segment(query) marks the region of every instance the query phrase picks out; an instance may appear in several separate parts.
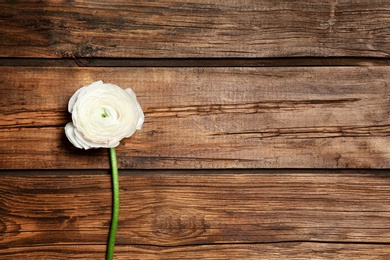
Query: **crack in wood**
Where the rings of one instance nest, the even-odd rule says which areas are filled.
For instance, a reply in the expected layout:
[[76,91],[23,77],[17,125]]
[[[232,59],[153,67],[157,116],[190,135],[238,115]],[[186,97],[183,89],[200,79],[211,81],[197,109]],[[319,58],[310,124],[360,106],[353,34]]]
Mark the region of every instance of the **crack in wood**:
[[230,113],[249,114],[272,112],[274,110],[285,110],[290,111],[321,106],[330,106],[334,107],[349,103],[357,102],[361,100],[360,98],[342,98],[344,99],[322,100],[283,100],[265,101],[248,103],[238,104],[225,104],[203,105],[159,108],[149,108],[144,111],[146,116],[151,117],[182,117],[200,115],[198,116]]
[[[348,103],[357,102],[361,100],[360,98],[343,98],[345,99],[321,100],[301,100],[297,101],[291,100],[286,100],[264,101],[251,103],[237,104],[224,104],[202,105],[185,106],[161,108],[147,108],[144,112],[147,117],[177,117],[200,116],[223,114],[249,114],[264,113],[283,110],[284,111],[291,111],[305,109],[320,106],[339,106]],[[43,110],[29,111],[23,110],[17,111],[5,111],[0,114],[0,127],[7,128],[32,127],[40,128],[43,127],[59,127],[65,125],[70,119],[70,115],[67,111],[61,110]]]
[[53,127],[57,127],[64,126],[67,122],[71,120],[70,115],[67,111],[59,110],[43,110],[27,111],[24,110],[20,111],[5,111],[0,114],[0,127],[5,128],[16,128],[25,127],[34,128]]
[[210,135],[212,136],[239,136],[250,139],[262,139],[279,137],[286,138],[296,139],[319,138],[326,138],[349,137],[357,137],[390,136],[390,125],[378,125],[374,126],[345,126],[323,127],[307,127],[285,128],[273,128],[261,130],[252,131],[236,132],[221,132]]

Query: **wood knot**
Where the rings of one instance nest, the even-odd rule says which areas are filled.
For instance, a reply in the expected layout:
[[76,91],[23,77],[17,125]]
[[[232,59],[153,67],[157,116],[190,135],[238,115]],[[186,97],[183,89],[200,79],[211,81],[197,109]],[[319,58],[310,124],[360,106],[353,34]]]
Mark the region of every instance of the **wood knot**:
[[186,239],[192,239],[197,237],[206,232],[209,227],[206,222],[203,216],[195,215],[171,215],[157,215],[154,222],[154,228],[156,236],[160,237],[161,239],[173,241],[171,240],[178,240],[182,241]]

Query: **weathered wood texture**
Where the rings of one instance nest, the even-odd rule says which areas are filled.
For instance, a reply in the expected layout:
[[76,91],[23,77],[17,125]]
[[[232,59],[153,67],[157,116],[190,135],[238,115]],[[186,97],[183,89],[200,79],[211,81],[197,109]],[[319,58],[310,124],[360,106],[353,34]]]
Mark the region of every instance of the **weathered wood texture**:
[[[390,179],[388,171],[274,171],[226,171],[219,171],[150,171],[122,171],[120,175],[121,209],[117,242],[119,259],[232,259],[245,257],[249,259],[276,259],[280,258],[297,259],[363,259],[387,259],[390,255]],[[77,171],[69,172],[1,172],[0,197],[1,212],[0,259],[13,259],[28,256],[32,259],[103,258],[110,220],[111,191],[110,176],[108,172]]]
[[[0,1],[0,170],[0,197],[0,259],[104,259],[111,215],[111,184],[107,149],[84,151],[74,148],[65,137],[63,127],[71,120],[66,103],[77,88],[100,79],[134,89],[147,118],[143,129],[121,143],[118,149],[120,171],[121,207],[115,259],[390,259],[390,173],[390,157],[390,26],[390,4],[383,0],[256,0],[68,1]],[[291,169],[215,170],[210,168],[287,168]],[[352,168],[378,168],[374,170],[358,170]]]
[[71,118],[67,111],[67,102],[76,89],[99,79],[134,89],[144,110],[146,118],[143,129],[130,138],[124,140],[118,148],[120,168],[251,168],[255,167],[276,168],[385,168],[390,167],[390,88],[390,67],[333,67],[297,68],[76,68],[2,67],[0,74],[0,169],[51,169],[108,168],[107,151],[103,149],[88,152],[74,148],[65,137],[63,127]]
[[169,0],[153,2],[149,1],[100,1],[22,1],[14,3],[5,0],[0,3],[0,57],[138,57],[142,58],[195,57],[282,57],[317,56],[390,57],[390,7],[387,1],[378,0],[341,1],[305,0],[277,0],[273,1],[231,0]]

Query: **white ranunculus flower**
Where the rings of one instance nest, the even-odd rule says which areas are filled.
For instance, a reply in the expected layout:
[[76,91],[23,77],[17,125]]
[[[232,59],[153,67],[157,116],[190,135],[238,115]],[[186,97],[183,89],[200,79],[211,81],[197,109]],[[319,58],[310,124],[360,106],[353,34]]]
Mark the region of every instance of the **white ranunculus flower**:
[[137,130],[141,129],[144,119],[144,115],[142,109],[137,101],[135,93],[129,88],[123,89],[116,85],[97,81],[76,91],[69,101],[68,108],[69,112],[72,113],[72,121],[65,126],[65,132],[67,137],[72,144],[78,148],[84,149],[97,148],[112,148],[118,146],[120,141],[124,138],[130,137]]

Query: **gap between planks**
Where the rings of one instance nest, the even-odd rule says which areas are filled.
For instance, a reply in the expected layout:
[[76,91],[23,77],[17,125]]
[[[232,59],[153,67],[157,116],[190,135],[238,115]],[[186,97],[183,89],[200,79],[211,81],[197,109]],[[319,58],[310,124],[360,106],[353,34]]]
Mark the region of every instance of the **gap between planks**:
[[[258,245],[259,244],[239,245],[199,246],[194,249],[193,247],[167,248],[157,248],[146,246],[117,245],[115,253],[116,259],[181,259],[211,259],[218,260],[227,259],[227,256],[232,259],[303,259],[333,259],[337,258],[350,259],[377,259],[380,257],[384,258],[389,255],[388,250],[388,245],[356,245],[334,244],[319,244],[314,242],[312,243],[290,243]],[[103,259],[105,252],[105,245],[54,245],[52,246],[26,247],[9,248],[0,251],[0,257],[8,257],[4,259],[19,257],[24,259],[27,251],[32,259],[42,259],[42,257],[53,259],[75,258],[90,259]]]
[[336,58],[328,57],[299,57],[297,58],[143,58],[78,58],[0,58],[0,66],[18,66],[51,67],[294,67],[325,66],[390,66],[390,58],[356,57],[340,57]]

